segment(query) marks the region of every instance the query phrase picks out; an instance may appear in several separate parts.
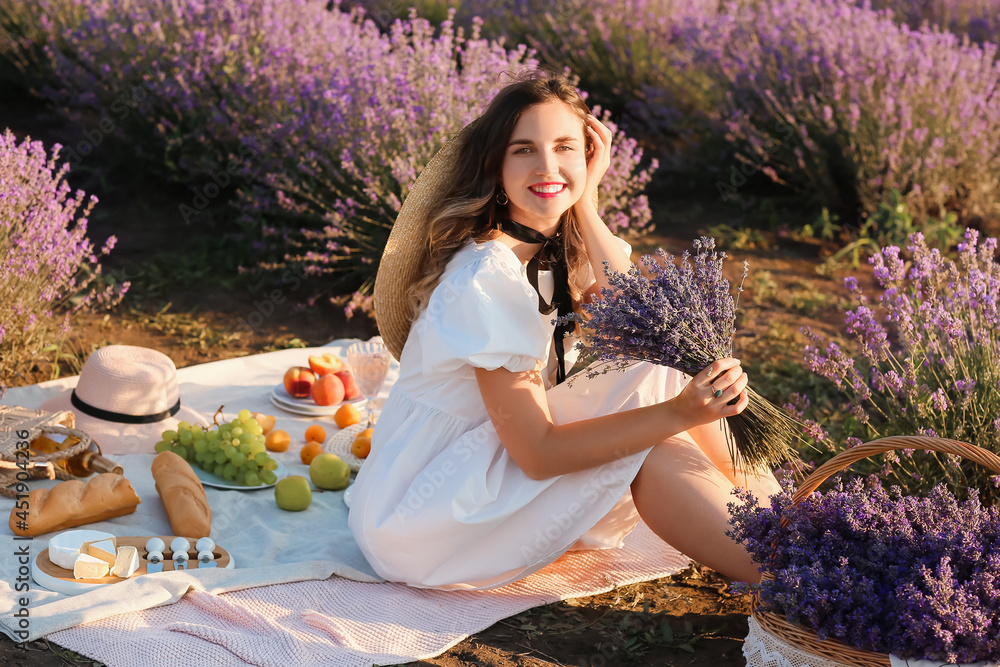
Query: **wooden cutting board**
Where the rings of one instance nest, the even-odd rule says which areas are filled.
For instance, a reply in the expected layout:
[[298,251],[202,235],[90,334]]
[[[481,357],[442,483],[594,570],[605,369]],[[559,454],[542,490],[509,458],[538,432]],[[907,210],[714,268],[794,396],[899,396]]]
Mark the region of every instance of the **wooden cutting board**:
[[[118,583],[127,579],[110,575],[97,579],[76,579],[71,571],[52,563],[48,556],[47,547],[37,555],[34,564],[37,571],[35,577],[36,583],[59,592],[68,592],[57,582],[64,581],[71,585],[100,585]],[[148,560],[145,545],[153,536],[124,536],[115,538],[118,546],[133,546],[137,548],[139,557],[139,567],[132,576],[133,578],[147,573]],[[234,568],[234,562],[228,551],[217,545],[213,551],[217,568]],[[169,546],[176,536],[159,536],[168,547],[164,551],[163,572],[175,571],[175,566]],[[197,552],[193,550],[188,552],[188,570],[198,569],[200,563],[197,559]],[[55,587],[47,584],[55,583]]]

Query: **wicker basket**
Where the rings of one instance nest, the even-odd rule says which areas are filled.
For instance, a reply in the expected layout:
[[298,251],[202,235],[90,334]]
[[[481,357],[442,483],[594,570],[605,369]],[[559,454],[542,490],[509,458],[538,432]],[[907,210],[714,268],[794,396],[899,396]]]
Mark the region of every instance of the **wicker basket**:
[[[75,416],[71,411],[48,412],[13,406],[0,406],[0,494],[9,497],[15,497],[19,491],[7,487],[25,478],[25,474],[31,479],[45,477],[69,479],[74,477],[52,463],[69,458],[88,449],[93,439],[82,431],[75,429]],[[71,435],[79,439],[78,443],[61,451],[45,454],[32,454],[29,460],[17,454],[19,448],[23,449],[25,441],[30,442],[44,433]],[[19,437],[18,433],[26,433],[27,437]]]
[[[931,450],[955,455],[974,461],[1000,474],[1000,457],[985,449],[959,441],[921,436],[890,436],[866,443],[840,453],[818,468],[804,480],[793,496],[792,504],[799,503],[819,487],[829,476],[846,468],[853,463],[873,455],[900,449],[912,449]],[[888,654],[860,650],[831,639],[819,640],[812,630],[791,624],[781,615],[757,610],[759,601],[756,593],[751,599],[751,615],[764,630],[799,650],[852,667],[891,667],[890,659]],[[762,578],[773,578],[769,573],[765,572]]]

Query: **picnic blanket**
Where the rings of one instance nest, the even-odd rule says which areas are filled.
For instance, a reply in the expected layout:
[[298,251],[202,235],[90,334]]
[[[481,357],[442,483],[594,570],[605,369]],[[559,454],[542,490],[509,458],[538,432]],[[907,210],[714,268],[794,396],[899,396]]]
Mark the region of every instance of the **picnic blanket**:
[[[348,665],[397,664],[437,654],[499,620],[540,604],[607,591],[617,586],[673,574],[690,561],[657,538],[641,522],[621,550],[570,552],[540,572],[503,588],[486,591],[435,591],[382,582],[363,558],[346,525],[347,511],[340,491],[316,493],[310,510],[291,514],[276,508],[271,489],[239,491],[205,488],[213,511],[213,539],[235,556],[235,570],[195,570],[147,575],[73,596],[47,591],[32,582],[23,590],[18,550],[28,549],[32,559],[45,547],[49,535],[17,542],[6,528],[6,547],[0,555],[0,630],[18,641],[43,637],[107,664],[158,664],[164,656],[207,660],[214,665],[324,664]],[[337,340],[321,348],[287,350],[193,366],[177,371],[182,401],[210,417],[221,404],[227,416],[243,408],[275,414],[278,426],[300,441],[307,425],[320,422],[329,431],[337,429],[330,418],[317,419],[283,412],[269,401],[270,392],[290,365],[305,365],[309,354],[326,350],[343,355],[351,340]],[[86,526],[118,535],[170,534],[169,525],[148,471],[153,454],[115,456],[143,501],[135,514]],[[34,407],[76,383],[75,377],[9,390],[0,403]],[[294,446],[287,452],[273,455],[293,474],[308,474]],[[383,391],[383,399],[399,370],[394,363]],[[0,512],[9,513],[14,501],[2,498]]]

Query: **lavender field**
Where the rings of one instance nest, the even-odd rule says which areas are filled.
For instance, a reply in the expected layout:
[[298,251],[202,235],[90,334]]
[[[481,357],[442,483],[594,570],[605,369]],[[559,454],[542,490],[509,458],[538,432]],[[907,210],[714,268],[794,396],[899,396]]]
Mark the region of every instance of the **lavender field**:
[[[818,465],[840,451],[881,436],[902,433],[954,438],[1000,453],[1000,55],[1000,0],[297,0],[0,0],[0,390],[76,370],[89,350],[70,350],[73,326],[89,317],[142,315],[163,331],[162,307],[174,293],[201,291],[206,305],[239,295],[281,293],[289,313],[373,327],[371,294],[383,247],[409,187],[441,145],[482,111],[494,92],[519,72],[540,68],[568,74],[615,135],[611,166],[600,187],[599,210],[610,229],[645,251],[683,230],[709,235],[732,257],[766,254],[772,271],[749,272],[736,331],[759,392],[800,421],[802,467]],[[919,495],[942,483],[994,506],[1000,497],[1000,477],[952,457],[907,451],[854,467]],[[105,201],[142,200],[135,183],[157,187],[153,220],[119,215],[95,227]],[[120,249],[155,225],[168,226],[175,243],[134,263]],[[236,324],[217,331],[218,356],[241,339]],[[795,263],[798,283],[779,276],[784,254]],[[27,128],[59,127],[59,141]],[[763,322],[778,309],[790,317]]]

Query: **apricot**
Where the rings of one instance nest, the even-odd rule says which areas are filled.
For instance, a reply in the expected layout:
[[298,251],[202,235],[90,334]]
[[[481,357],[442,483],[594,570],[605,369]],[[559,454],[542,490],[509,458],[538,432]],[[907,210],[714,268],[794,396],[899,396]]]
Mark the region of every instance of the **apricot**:
[[344,386],[341,380],[334,374],[321,375],[312,383],[311,393],[312,399],[317,405],[326,406],[334,405],[344,400]]
[[323,452],[321,443],[314,441],[308,441],[302,448],[300,452],[300,459],[303,464],[309,465],[315,457]]
[[351,451],[354,456],[360,459],[365,459],[369,455],[371,448],[371,441],[370,437],[362,436],[358,435],[353,441],[351,447]]
[[272,415],[268,415],[254,411],[251,415],[260,425],[262,429],[262,434],[266,436],[274,427],[277,419]]
[[334,419],[338,427],[342,429],[354,424],[362,422],[362,413],[353,405],[349,404],[340,407],[334,415]]
[[306,441],[311,441],[324,442],[326,439],[326,433],[324,428],[318,424],[313,424],[307,428],[304,435]]
[[268,450],[276,452],[284,452],[289,448],[291,441],[290,435],[285,430],[277,429],[269,432],[265,438],[265,445]]

